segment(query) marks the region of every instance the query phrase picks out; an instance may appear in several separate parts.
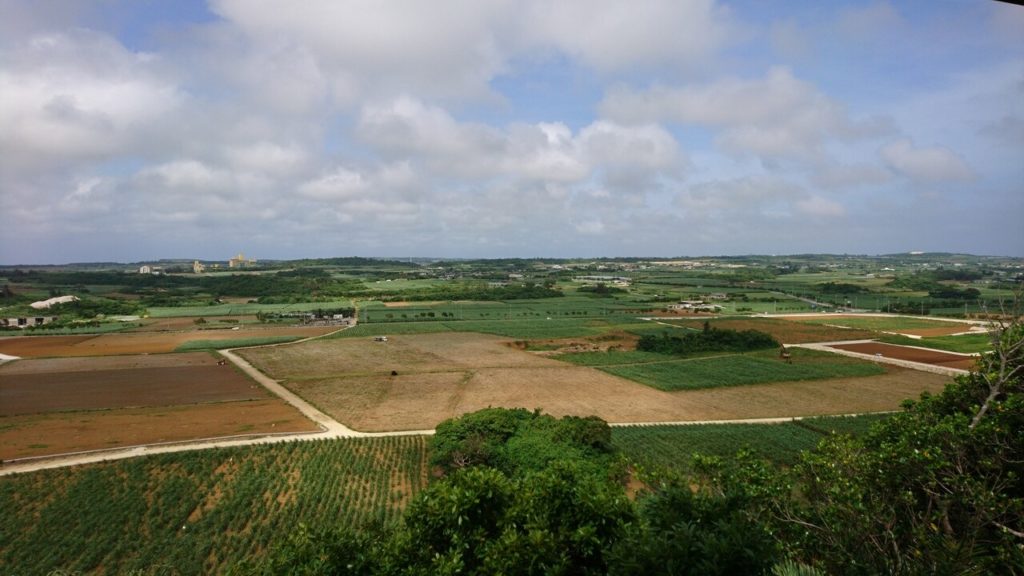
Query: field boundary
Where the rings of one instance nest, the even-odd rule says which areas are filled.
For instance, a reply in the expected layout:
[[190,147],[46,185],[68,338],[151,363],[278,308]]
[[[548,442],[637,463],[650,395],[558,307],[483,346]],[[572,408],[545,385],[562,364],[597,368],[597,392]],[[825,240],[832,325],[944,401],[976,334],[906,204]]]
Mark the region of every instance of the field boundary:
[[[856,344],[875,343],[875,340],[863,340],[840,341],[821,343],[793,344],[787,344],[786,347],[795,347],[823,351],[876,362],[889,364],[921,371],[944,375],[955,376],[968,374],[969,370],[939,366],[924,363],[898,359],[885,356],[877,356],[831,347],[835,345]],[[932,351],[937,350],[917,347],[908,347]],[[964,357],[973,357],[968,354]]]
[[880,414],[891,414],[898,413],[898,411],[882,411],[878,412],[855,413],[849,414],[827,414],[802,416],[738,419],[682,421],[658,422],[609,423],[609,427],[647,427],[670,426],[745,424],[773,424],[793,422],[824,417],[833,417],[837,418],[862,416]]

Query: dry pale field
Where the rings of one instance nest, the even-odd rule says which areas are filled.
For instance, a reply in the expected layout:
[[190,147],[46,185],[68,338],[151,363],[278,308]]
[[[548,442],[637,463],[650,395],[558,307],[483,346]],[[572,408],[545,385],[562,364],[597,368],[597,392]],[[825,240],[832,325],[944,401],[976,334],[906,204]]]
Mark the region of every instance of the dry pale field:
[[266,327],[252,328],[244,327],[237,330],[227,328],[211,330],[197,330],[181,332],[118,333],[94,335],[58,336],[31,336],[0,338],[0,353],[20,357],[56,357],[146,354],[171,352],[186,342],[196,340],[227,340],[257,338],[276,336],[299,336],[304,337],[320,335],[336,330],[330,327]]
[[593,369],[560,362],[514,348],[509,339],[479,334],[443,333],[391,337],[387,343],[375,343],[370,338],[316,341],[299,345],[248,350],[241,353],[255,365],[346,425],[362,431],[378,431],[431,428],[446,418],[491,406],[538,408],[555,415],[596,415],[610,422],[642,422],[753,418],[880,411],[897,409],[901,401],[926,391],[937,392],[950,381],[949,377],[888,366],[886,374],[874,377],[779,383],[689,391],[664,392]]

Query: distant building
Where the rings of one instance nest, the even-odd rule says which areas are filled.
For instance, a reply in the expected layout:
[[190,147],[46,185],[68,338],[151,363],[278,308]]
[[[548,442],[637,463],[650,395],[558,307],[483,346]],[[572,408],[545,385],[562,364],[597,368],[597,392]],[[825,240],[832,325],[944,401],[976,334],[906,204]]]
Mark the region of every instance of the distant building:
[[246,259],[243,253],[240,252],[236,257],[229,259],[228,264],[228,268],[241,268],[249,266],[255,265],[257,261],[256,259]]
[[205,272],[205,265],[195,259],[192,266],[194,274],[199,274]]
[[139,268],[138,272],[141,274],[151,274],[152,272],[152,267],[149,265],[144,265]]
[[54,316],[50,316],[48,317],[28,317],[6,318],[0,318],[0,327],[5,328],[18,328],[23,329],[28,327],[41,326],[58,320],[58,317]]

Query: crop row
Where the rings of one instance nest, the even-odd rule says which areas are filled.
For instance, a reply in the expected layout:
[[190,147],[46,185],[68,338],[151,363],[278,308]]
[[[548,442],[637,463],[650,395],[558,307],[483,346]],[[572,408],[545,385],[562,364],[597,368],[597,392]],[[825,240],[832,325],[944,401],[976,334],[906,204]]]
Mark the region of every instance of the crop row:
[[[791,363],[787,363],[763,353],[727,355],[663,362],[597,366],[603,371],[666,391],[685,390],[790,381],[872,376],[884,373],[884,369],[876,364],[803,349],[793,349]],[[635,359],[635,355],[627,353],[618,353],[631,360]],[[577,363],[582,363],[579,355],[572,359]],[[591,353],[595,355],[616,353]]]
[[161,455],[92,466],[60,469],[0,478],[0,506],[5,512],[0,519],[0,573],[45,574],[58,570],[69,572],[202,574],[223,571],[225,567],[261,553],[300,526],[387,524],[395,521],[407,500],[425,484],[425,446],[423,437],[388,438],[301,442]]
[[724,424],[636,426],[613,428],[613,442],[633,462],[646,470],[666,469],[684,471],[690,468],[694,453],[727,458],[746,448],[757,456],[782,465],[792,465],[799,461],[800,452],[812,449],[828,433],[857,434],[865,433],[871,425],[887,417],[883,415],[821,417],[777,424]]

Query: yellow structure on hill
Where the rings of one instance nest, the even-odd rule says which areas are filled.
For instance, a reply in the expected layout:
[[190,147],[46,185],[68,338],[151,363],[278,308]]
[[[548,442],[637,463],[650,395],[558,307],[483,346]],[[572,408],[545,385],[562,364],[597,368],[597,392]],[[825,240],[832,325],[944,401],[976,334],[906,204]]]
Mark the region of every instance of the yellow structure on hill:
[[229,268],[241,268],[255,265],[257,261],[256,259],[246,259],[243,253],[240,253],[234,258],[229,259],[228,264]]

